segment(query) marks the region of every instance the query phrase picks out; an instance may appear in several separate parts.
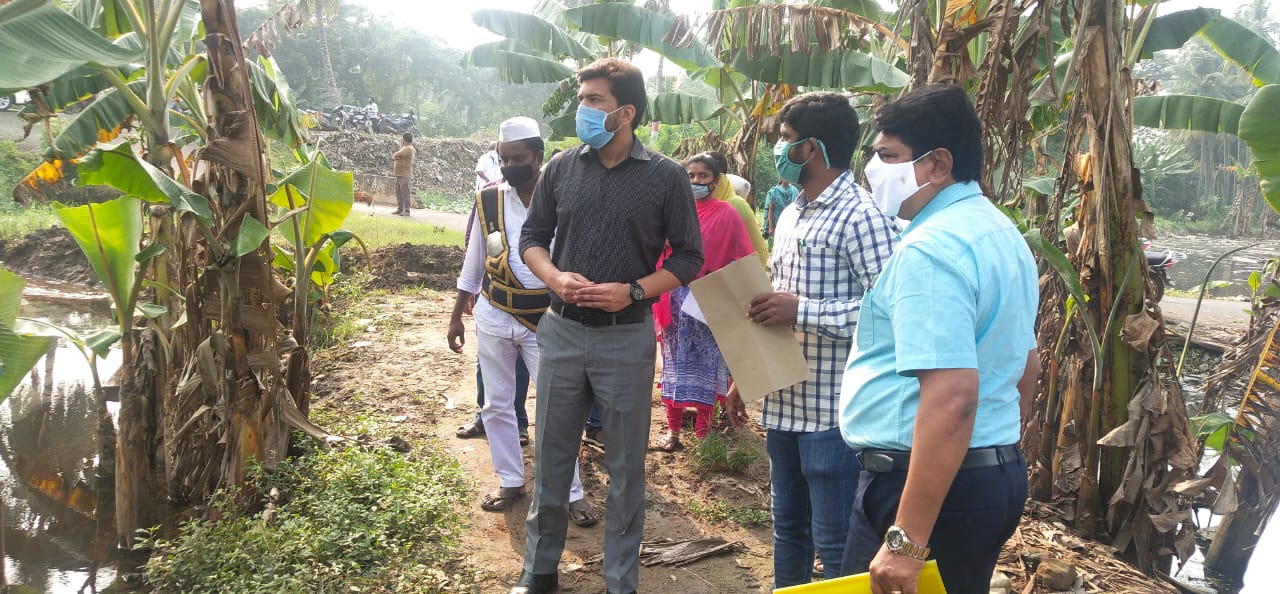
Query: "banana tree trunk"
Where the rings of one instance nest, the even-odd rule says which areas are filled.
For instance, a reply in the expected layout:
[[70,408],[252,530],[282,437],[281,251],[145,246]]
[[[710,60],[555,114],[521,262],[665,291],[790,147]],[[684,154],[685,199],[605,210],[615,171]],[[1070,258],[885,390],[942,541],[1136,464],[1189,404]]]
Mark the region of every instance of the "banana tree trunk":
[[325,20],[322,9],[323,2],[313,1],[315,20],[324,73],[325,81],[331,104],[335,106],[341,104],[341,96],[337,85],[336,78],[333,68],[327,35]]
[[269,304],[262,286],[271,278],[265,239],[243,257],[234,257],[233,241],[239,237],[248,216],[263,224],[267,221],[265,143],[256,119],[233,0],[200,0],[209,65],[206,93],[214,135],[203,155],[210,166],[206,180],[207,191],[217,199],[218,222],[217,271],[219,325],[212,341],[219,353],[219,401],[228,425],[221,474],[223,484],[244,485],[246,467],[255,461],[265,464],[283,452],[270,448],[271,439],[283,433],[278,426],[270,393],[261,386],[270,380],[257,378],[248,358],[274,352],[275,318],[257,315]]

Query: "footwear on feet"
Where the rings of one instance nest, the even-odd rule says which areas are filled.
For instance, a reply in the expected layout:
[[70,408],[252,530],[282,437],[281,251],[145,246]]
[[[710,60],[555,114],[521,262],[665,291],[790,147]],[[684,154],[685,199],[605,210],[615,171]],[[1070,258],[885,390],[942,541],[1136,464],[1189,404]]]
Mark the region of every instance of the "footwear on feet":
[[593,428],[589,427],[584,430],[583,437],[583,441],[591,443],[600,447],[604,447],[604,436],[602,428]]
[[521,576],[517,582],[511,589],[508,594],[550,594],[556,591],[558,587],[558,575],[553,573],[551,574],[534,574],[526,572],[522,572]]
[[527,428],[522,428],[518,430],[519,443],[521,447],[525,447],[529,445],[530,441],[530,436]]
[[485,430],[482,421],[477,418],[471,422],[458,428],[455,433],[456,437],[460,439],[467,439],[485,435]]
[[501,487],[496,491],[484,496],[481,502],[481,508],[486,511],[495,512],[504,512],[525,496],[525,488],[521,486],[519,487]]
[[669,433],[657,447],[658,450],[666,452],[674,452],[683,448],[682,444],[677,436]]
[[568,515],[570,520],[576,525],[582,527],[589,527],[598,523],[599,519],[598,511],[584,498],[569,503],[568,508]]

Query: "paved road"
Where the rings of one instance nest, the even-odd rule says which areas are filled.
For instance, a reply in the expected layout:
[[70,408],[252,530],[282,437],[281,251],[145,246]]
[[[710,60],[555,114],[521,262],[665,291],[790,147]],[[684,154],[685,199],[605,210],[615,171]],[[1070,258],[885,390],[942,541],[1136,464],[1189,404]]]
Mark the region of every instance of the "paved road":
[[[1249,307],[1248,302],[1206,299],[1201,306],[1193,337],[1193,344],[1213,350],[1221,350],[1232,343],[1244,333],[1250,318],[1245,310]],[[1160,303],[1168,332],[1186,337],[1195,309],[1196,299],[1167,296]]]
[[18,141],[18,146],[25,149],[32,150],[38,150],[40,147],[39,137],[34,133],[25,140],[19,141],[22,136],[23,122],[17,117],[16,111],[0,112],[0,141],[7,140]]

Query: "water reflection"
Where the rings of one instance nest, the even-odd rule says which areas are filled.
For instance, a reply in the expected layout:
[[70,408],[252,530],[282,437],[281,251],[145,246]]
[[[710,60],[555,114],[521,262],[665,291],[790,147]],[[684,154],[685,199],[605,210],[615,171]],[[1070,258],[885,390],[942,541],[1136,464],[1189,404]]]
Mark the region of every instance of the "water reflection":
[[1262,241],[1257,239],[1227,239],[1218,237],[1161,235],[1150,248],[1157,250],[1170,249],[1188,254],[1187,260],[1176,264],[1168,271],[1174,289],[1187,290],[1200,285],[1213,262],[1224,253],[1233,249],[1253,244],[1257,246],[1238,252],[1228,257],[1213,271],[1212,281],[1238,281],[1239,286],[1213,290],[1211,295],[1219,297],[1242,296],[1249,294],[1243,284],[1252,272],[1261,269],[1267,259],[1280,256],[1280,242],[1273,240]]
[[[90,395],[91,377],[89,366],[77,350],[63,339],[36,367],[20,387],[0,407],[0,501],[4,514],[5,563],[10,583],[29,586],[43,593],[79,592],[89,581],[95,555],[95,533],[93,475],[96,462],[97,406]],[[72,286],[33,282],[24,294],[21,315],[67,328],[86,336],[109,325],[108,308],[102,299]],[[116,577],[108,559],[92,576],[100,589]],[[118,355],[99,364],[99,372],[106,379],[119,367]]]

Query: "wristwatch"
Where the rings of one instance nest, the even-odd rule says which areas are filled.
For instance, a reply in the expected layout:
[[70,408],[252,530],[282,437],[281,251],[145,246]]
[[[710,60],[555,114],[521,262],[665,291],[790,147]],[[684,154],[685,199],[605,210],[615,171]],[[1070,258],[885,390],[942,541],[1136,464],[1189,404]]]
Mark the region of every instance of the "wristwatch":
[[639,302],[645,300],[645,290],[637,281],[633,281],[630,285],[630,297],[633,302]]
[[913,542],[902,528],[893,525],[886,531],[885,538],[885,545],[891,552],[923,561],[927,559],[930,551],[930,547]]

